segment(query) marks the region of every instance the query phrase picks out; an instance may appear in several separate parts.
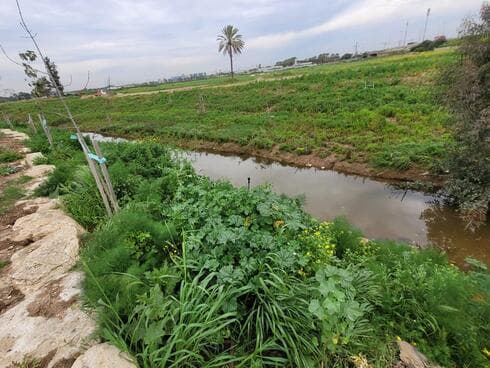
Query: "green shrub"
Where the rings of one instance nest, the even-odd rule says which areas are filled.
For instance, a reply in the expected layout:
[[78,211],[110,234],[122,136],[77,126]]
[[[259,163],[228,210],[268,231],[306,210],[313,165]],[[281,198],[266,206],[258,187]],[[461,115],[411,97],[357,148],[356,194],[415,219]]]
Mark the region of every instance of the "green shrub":
[[[65,209],[75,220],[88,230],[92,230],[106,218],[106,211],[101,199],[95,182],[87,167],[76,168],[76,170],[73,174],[73,180],[63,189],[66,193],[62,198],[62,202]],[[57,178],[48,181],[48,185],[57,184]],[[63,180],[65,173],[59,172],[60,180]],[[39,189],[41,193],[45,189]]]
[[22,155],[15,151],[8,149],[0,148],[0,163],[9,163],[15,161],[16,161],[22,158]]
[[[484,366],[486,360],[482,352],[490,338],[489,317],[489,295],[488,283],[490,279],[489,274],[464,273],[448,263],[444,255],[434,250],[417,250],[404,245],[389,243],[377,243],[368,255],[354,256],[353,264],[367,269],[376,276],[376,282],[381,286],[382,296],[371,301],[376,307],[371,322],[381,332],[399,336],[406,341],[415,342],[421,350],[435,361],[446,366]],[[488,286],[483,287],[482,282]]]
[[0,176],[7,176],[12,174],[18,171],[17,170],[15,167],[9,166],[0,166]]
[[65,187],[72,183],[77,167],[75,167],[73,162],[63,162],[65,163],[60,163],[56,166],[54,171],[48,176],[47,180],[43,182],[40,186],[36,188],[34,194],[38,196],[47,196],[63,194],[65,193],[63,189]]

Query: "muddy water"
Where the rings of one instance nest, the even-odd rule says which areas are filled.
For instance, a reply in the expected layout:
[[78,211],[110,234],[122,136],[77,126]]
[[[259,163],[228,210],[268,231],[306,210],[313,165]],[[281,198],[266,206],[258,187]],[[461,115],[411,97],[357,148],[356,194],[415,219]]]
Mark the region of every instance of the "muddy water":
[[214,179],[225,178],[237,186],[246,186],[248,176],[253,186],[270,183],[276,192],[294,196],[303,196],[305,203],[305,209],[314,216],[323,220],[329,220],[339,216],[345,216],[349,222],[361,229],[368,238],[401,240],[424,246],[431,244],[446,250],[451,260],[462,265],[466,256],[473,256],[490,264],[490,225],[483,226],[479,231],[473,233],[465,229],[463,224],[452,209],[437,202],[435,198],[416,191],[395,190],[384,183],[357,176],[347,175],[329,170],[319,170],[312,168],[301,169],[276,163],[262,162],[252,158],[244,158],[207,153],[199,153],[194,152],[186,155],[192,162],[197,172]]

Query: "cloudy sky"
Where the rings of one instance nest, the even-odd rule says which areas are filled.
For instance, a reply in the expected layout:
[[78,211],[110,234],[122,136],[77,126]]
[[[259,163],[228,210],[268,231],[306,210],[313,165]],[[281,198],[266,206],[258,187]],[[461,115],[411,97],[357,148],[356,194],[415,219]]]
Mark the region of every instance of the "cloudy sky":
[[[232,24],[239,28],[247,47],[237,61],[237,68],[244,69],[260,64],[266,65],[290,56],[306,57],[325,52],[353,52],[356,41],[360,51],[378,49],[388,46],[396,46],[403,40],[405,24],[408,20],[408,41],[421,40],[427,7],[432,9],[427,33],[429,38],[437,34],[456,35],[462,17],[476,14],[483,0],[84,0],[20,0],[26,20],[33,31],[38,34],[37,38],[46,54],[57,63],[64,82],[68,82],[71,75],[73,83],[68,89],[78,89],[85,83],[88,70],[91,74],[90,88],[105,85],[109,74],[113,85],[147,81],[192,72],[214,72],[228,69],[228,60],[217,52],[216,37],[223,25]],[[0,43],[13,58],[19,51],[33,48],[19,25],[15,0],[0,0]],[[5,89],[28,90],[22,70],[0,55],[0,93],[6,94]]]

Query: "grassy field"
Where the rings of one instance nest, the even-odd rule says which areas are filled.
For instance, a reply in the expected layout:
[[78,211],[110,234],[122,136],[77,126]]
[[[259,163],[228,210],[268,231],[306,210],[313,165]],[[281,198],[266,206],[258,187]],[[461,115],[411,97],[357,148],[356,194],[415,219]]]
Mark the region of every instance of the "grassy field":
[[[447,110],[437,102],[435,81],[440,68],[456,60],[456,54],[449,48],[431,52],[401,55],[280,72],[257,76],[241,76],[232,82],[222,77],[200,81],[127,89],[122,93],[157,92],[152,94],[107,98],[69,98],[69,104],[82,129],[129,137],[155,137],[160,141],[182,145],[189,141],[196,142],[234,143],[245,153],[254,149],[277,150],[279,154],[308,155],[319,158],[361,164],[378,169],[392,169],[402,171],[412,168],[423,170],[430,169],[445,152],[445,146],[451,139],[445,128],[450,116]],[[59,101],[49,100],[1,104],[0,109],[17,121],[25,121],[28,113],[44,112],[52,125],[68,125]],[[174,88],[193,86],[197,88],[179,91]],[[159,92],[162,88],[173,89]],[[240,83],[234,87],[229,83]]]

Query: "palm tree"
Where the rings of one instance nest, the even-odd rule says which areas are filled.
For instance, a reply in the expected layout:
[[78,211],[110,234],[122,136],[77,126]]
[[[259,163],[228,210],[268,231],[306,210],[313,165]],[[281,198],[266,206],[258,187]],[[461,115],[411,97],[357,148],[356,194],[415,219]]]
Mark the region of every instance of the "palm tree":
[[241,54],[243,47],[244,49],[245,44],[242,39],[242,35],[238,34],[238,29],[231,25],[228,25],[223,28],[221,34],[217,35],[217,40],[219,43],[218,48],[218,52],[223,52],[224,55],[229,55],[230,60],[231,72],[232,79],[234,75],[233,66],[233,54]]

